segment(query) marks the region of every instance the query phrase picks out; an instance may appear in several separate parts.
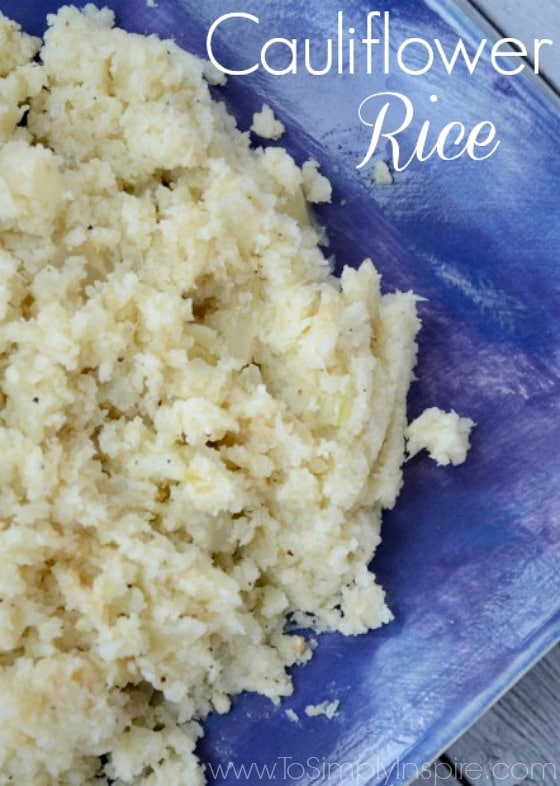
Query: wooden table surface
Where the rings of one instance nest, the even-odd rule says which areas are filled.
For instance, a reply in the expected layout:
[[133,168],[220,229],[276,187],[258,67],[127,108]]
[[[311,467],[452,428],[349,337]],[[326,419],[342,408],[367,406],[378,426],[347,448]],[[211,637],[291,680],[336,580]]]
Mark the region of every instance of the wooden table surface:
[[542,49],[542,71],[544,79],[560,93],[560,0],[460,0],[460,5],[473,7],[475,13],[482,15],[499,33],[499,37],[516,37],[528,45],[536,38],[553,40],[555,45],[545,45]]
[[[557,645],[489,711],[416,781],[415,786],[560,786],[560,645]],[[494,27],[498,37],[516,37],[528,44],[536,38],[550,38],[555,44],[542,50],[543,89],[553,89],[560,97],[560,0],[456,0],[467,12],[484,17],[483,23]]]

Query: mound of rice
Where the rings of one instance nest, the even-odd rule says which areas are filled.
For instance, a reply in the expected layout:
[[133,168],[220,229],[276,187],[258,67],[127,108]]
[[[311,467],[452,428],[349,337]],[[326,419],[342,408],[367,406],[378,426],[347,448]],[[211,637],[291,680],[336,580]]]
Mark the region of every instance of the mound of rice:
[[210,711],[227,712],[232,694],[254,690],[276,701],[292,691],[286,668],[311,656],[303,637],[287,632],[286,623],[358,635],[392,618],[368,565],[379,542],[380,511],[393,505],[400,488],[406,423],[405,402],[415,360],[418,326],[414,294],[380,294],[379,277],[370,260],[334,279],[319,245],[320,232],[309,223],[305,196],[328,200],[331,188],[312,162],[300,169],[282,148],[253,149],[220,103],[211,100],[202,63],[173,44],[116,30],[112,13],[89,6],[83,13],[68,6],[51,18],[42,48],[4,17],[0,21],[0,457],[0,785],[80,786],[105,784],[191,786],[204,783],[204,772],[194,752],[201,721]]

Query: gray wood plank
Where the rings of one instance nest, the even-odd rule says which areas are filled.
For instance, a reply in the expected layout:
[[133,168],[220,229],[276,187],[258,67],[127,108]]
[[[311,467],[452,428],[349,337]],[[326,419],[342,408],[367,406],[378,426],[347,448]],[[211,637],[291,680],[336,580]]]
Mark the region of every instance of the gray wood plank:
[[447,754],[461,780],[474,786],[516,786],[534,784],[541,786],[557,786],[560,782],[560,644],[542,660],[484,716],[450,748]]
[[471,0],[473,6],[483,13],[503,35],[518,38],[531,49],[534,49],[533,44],[534,38],[554,40],[554,45],[543,45],[540,50],[541,54],[542,73],[556,89],[560,91],[560,3],[556,0]]

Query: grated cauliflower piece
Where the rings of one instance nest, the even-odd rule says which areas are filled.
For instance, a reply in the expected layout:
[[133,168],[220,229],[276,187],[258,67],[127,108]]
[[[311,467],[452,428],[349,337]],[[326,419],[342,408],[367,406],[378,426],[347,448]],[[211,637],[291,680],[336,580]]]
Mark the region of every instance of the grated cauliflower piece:
[[440,466],[451,464],[458,465],[465,461],[470,445],[469,435],[476,423],[469,418],[461,417],[454,411],[446,412],[436,407],[431,407],[422,412],[407,428],[405,434],[407,442],[407,452],[410,459],[423,449],[427,450],[431,458]]
[[326,700],[314,705],[310,704],[305,707],[305,712],[308,717],[326,716],[329,720],[335,717],[337,714],[340,703],[339,699],[331,701]]
[[264,139],[277,140],[285,133],[285,127],[283,123],[276,118],[273,111],[269,105],[265,104],[259,112],[253,114],[251,129],[256,135]]
[[393,185],[394,179],[387,163],[384,160],[380,159],[375,162],[374,168],[373,166],[372,180],[375,185]]

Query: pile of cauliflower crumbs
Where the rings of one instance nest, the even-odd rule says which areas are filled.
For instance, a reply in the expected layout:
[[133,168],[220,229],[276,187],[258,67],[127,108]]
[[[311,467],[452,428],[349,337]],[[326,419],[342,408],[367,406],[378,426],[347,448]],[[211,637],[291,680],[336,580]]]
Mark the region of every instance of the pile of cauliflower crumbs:
[[329,185],[310,163],[303,173],[283,149],[253,149],[220,104],[210,99],[200,62],[171,43],[114,30],[112,13],[89,6],[83,13],[68,6],[51,18],[39,62],[34,58],[40,45],[3,17],[0,22],[1,107],[0,112],[0,456],[0,783],[31,786],[203,784],[205,775],[194,751],[202,720],[210,711],[227,712],[231,696],[248,689],[278,700],[292,691],[286,667],[311,657],[303,637],[286,633],[286,618],[317,630],[359,634],[390,620],[383,593],[367,567],[379,542],[380,510],[393,506],[400,487],[406,424],[405,399],[415,361],[417,321],[414,294],[380,295],[378,275],[369,261],[335,281],[318,247],[318,231],[308,224],[304,190],[311,199],[329,198]]

